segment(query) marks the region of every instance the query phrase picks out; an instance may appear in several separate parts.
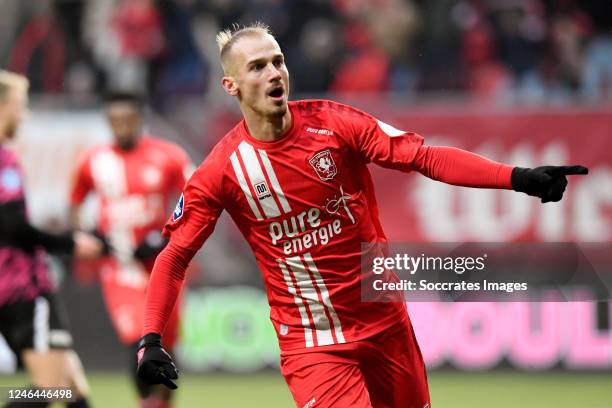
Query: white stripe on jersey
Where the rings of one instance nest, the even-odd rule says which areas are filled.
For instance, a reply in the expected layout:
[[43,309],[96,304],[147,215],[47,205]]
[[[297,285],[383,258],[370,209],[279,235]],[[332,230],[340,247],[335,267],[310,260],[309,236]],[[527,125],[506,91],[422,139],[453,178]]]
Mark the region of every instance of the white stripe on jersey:
[[235,151],[230,157],[231,162],[238,181],[241,188],[246,197],[247,201],[257,220],[262,220],[263,218],[258,208],[256,203],[253,198],[237,157]]
[[96,154],[93,158],[91,164],[91,172],[95,187],[95,191],[107,200],[107,207],[110,214],[107,236],[109,242],[113,248],[113,254],[122,262],[128,262],[133,259],[133,253],[135,246],[135,240],[132,226],[116,220],[115,215],[118,211],[127,212],[129,207],[125,205],[129,200],[127,181],[127,172],[124,158],[120,155],[109,149]]
[[287,213],[291,212],[291,208],[281,187],[267,154],[266,150],[257,149],[260,155],[266,172],[271,182],[273,191],[275,192],[284,212]]
[[[249,179],[252,186],[256,186],[258,184],[263,183],[267,184],[262,168],[257,157],[254,147],[243,140],[238,147],[238,149],[245,167]],[[272,218],[280,216],[281,213],[271,192],[268,194],[258,198],[264,212],[267,218]]]
[[91,162],[91,173],[97,192],[109,199],[115,198],[126,194],[126,177],[125,164],[122,158],[110,150],[100,152],[94,156]]
[[331,331],[330,323],[325,311],[325,305],[319,300],[319,296],[308,271],[302,262],[299,256],[286,258],[286,262],[290,267],[293,273],[301,293],[302,298],[306,299],[307,304],[313,319],[313,323],[316,330],[317,338],[317,342],[319,346],[334,344],[333,337]]
[[329,293],[319,272],[310,253],[305,253],[303,257],[309,269],[313,275],[315,283],[319,289],[324,304],[328,309],[329,314],[332,319],[335,332],[338,343],[345,343],[345,339],[343,335],[341,324],[330,299]]
[[312,331],[309,318],[307,313],[304,307],[303,300],[298,296],[289,272],[286,267],[284,263],[281,259],[276,259],[282,272],[286,284],[288,288],[289,293],[293,295],[296,304],[298,308],[300,314],[305,335],[306,347],[313,347],[314,345]]

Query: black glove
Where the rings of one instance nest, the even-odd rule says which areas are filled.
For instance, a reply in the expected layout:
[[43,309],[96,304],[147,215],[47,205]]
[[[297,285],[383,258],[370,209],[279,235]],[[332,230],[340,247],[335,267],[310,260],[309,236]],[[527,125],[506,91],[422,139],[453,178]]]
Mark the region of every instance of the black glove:
[[161,335],[154,333],[150,333],[142,337],[139,342],[137,356],[138,360],[137,373],[138,377],[145,383],[151,385],[162,384],[173,390],[178,388],[176,384],[172,381],[178,379],[178,370],[175,365],[171,356],[163,348],[161,342]]
[[138,245],[133,254],[134,258],[142,262],[144,262],[156,257],[163,249],[166,245],[168,241],[166,238],[162,237],[160,233],[156,231],[152,231],[146,235],[142,242]]
[[543,166],[535,168],[525,168],[515,167],[512,172],[511,179],[512,189],[519,192],[523,192],[529,195],[539,197],[542,203],[551,202],[556,202],[561,200],[566,187],[568,183],[566,175],[585,175],[589,173],[586,167],[576,165],[574,166]]

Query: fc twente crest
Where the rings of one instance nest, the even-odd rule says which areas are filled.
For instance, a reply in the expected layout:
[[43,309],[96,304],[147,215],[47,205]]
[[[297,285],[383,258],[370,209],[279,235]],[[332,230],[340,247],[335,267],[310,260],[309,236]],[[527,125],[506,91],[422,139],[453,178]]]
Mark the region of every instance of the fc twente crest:
[[324,150],[314,155],[309,161],[310,164],[316,172],[319,177],[323,181],[331,180],[337,173],[337,168],[332,156],[330,150]]

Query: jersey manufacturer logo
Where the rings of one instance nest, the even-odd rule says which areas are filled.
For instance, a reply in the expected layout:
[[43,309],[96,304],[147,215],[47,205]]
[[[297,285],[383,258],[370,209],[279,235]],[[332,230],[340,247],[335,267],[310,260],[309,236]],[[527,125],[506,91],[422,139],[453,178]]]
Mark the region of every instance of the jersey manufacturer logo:
[[309,127],[305,129],[307,132],[317,134],[321,134],[331,136],[333,135],[333,131],[332,130],[324,129],[318,129],[310,127]]
[[263,182],[257,183],[253,186],[257,196],[260,201],[265,199],[271,197],[271,194],[267,185],[265,181]]
[[179,220],[182,217],[184,208],[184,196],[182,193],[177,203],[173,212],[173,221],[175,222]]
[[324,150],[314,155],[309,161],[310,164],[313,168],[319,177],[323,181],[327,181],[333,179],[337,173],[337,168],[332,156],[330,150]]
[[256,149],[248,143],[243,140],[238,147],[238,149],[231,154],[230,159],[237,181],[250,209],[257,220],[269,219],[277,217],[291,212],[291,207],[282,189],[278,178],[266,151],[262,149]]

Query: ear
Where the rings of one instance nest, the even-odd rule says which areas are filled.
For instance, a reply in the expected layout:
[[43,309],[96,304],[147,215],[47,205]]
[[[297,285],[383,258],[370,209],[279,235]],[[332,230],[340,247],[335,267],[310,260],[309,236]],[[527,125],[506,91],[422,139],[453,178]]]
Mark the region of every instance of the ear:
[[221,80],[221,84],[226,93],[230,95],[231,96],[238,96],[239,91],[238,88],[237,84],[233,77],[229,76],[224,76]]

